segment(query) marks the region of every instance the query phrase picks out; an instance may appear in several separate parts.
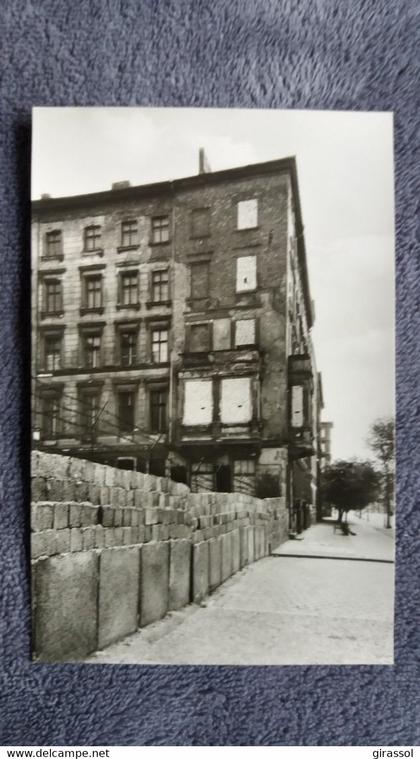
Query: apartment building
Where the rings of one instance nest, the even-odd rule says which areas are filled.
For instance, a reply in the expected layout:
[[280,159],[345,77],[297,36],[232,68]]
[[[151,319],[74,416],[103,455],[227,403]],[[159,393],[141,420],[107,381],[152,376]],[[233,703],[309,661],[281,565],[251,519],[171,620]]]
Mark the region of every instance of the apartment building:
[[121,181],[105,192],[58,198],[43,197],[32,204],[33,319],[33,413],[34,445],[127,468],[134,468],[188,482],[193,490],[241,491],[264,496],[285,494],[290,502],[315,503],[318,441],[317,376],[310,332],[313,322],[295,158],[288,158],[211,173],[201,153],[199,174],[190,177],[134,187]]

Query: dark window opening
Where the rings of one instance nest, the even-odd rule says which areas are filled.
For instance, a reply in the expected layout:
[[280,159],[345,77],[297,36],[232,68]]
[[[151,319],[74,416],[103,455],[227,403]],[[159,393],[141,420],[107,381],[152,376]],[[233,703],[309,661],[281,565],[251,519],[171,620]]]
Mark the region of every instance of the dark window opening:
[[189,342],[189,352],[206,352],[210,351],[210,334],[209,323],[196,325],[190,325]]
[[131,305],[138,305],[138,271],[134,272],[126,272],[121,275],[121,304],[126,306]]
[[61,336],[52,335],[45,337],[44,360],[45,369],[50,372],[51,372],[61,369]]
[[149,469],[150,474],[161,477],[165,477],[165,469],[166,471],[165,459],[151,459]]
[[83,337],[84,366],[91,368],[98,368],[100,365],[101,337],[99,334],[93,335],[88,334]]
[[62,234],[61,230],[54,230],[46,233],[46,248],[45,255],[49,258],[60,257],[62,253]]
[[94,310],[102,308],[102,275],[92,275],[84,277],[84,307],[89,310]]
[[150,428],[153,433],[161,433],[167,430],[167,389],[159,389],[150,391]]
[[118,396],[118,412],[119,430],[122,432],[132,432],[135,425],[135,394],[131,391],[119,391]]
[[42,415],[41,426],[43,437],[48,438],[56,437],[60,431],[60,420],[61,402],[59,396],[49,396],[42,399]]
[[184,466],[171,466],[170,476],[173,481],[181,483],[187,484],[187,468]]
[[232,492],[232,476],[231,469],[230,465],[218,465],[216,472],[216,492]]
[[97,425],[100,406],[100,397],[98,393],[91,393],[87,392],[80,395],[79,409],[82,431],[82,436],[92,438],[97,430]]
[[62,311],[62,282],[58,279],[52,279],[45,282],[45,312],[49,314],[54,314]]
[[120,336],[120,350],[121,366],[131,366],[137,363],[137,335],[135,331],[128,331],[126,332],[122,332]]

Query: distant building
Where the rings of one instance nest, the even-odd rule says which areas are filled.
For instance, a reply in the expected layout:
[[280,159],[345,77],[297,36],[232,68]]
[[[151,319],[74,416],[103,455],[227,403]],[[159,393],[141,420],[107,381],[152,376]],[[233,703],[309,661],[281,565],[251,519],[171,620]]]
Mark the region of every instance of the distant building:
[[331,462],[332,455],[331,452],[331,435],[333,426],[334,426],[332,422],[324,421],[320,423],[320,442],[321,462],[322,468],[329,465]]
[[212,173],[201,151],[199,175],[134,187],[125,182],[116,183],[111,190],[92,194],[36,200],[32,203],[33,309],[33,353],[34,437],[38,446],[127,468],[134,468],[188,482],[193,490],[240,491],[265,496],[284,494],[290,506],[293,527],[293,504],[316,504],[318,440],[317,377],[310,333],[313,321],[295,158],[289,158]]

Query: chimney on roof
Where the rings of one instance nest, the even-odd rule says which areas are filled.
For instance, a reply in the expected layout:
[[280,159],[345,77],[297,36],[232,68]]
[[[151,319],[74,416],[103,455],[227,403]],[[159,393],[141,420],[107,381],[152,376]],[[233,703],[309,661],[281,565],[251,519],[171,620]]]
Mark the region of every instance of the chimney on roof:
[[111,189],[113,190],[117,190],[124,189],[130,187],[130,181],[126,180],[122,180],[124,181],[119,181],[112,183],[112,185]]
[[202,174],[211,172],[211,168],[206,155],[205,151],[203,147],[199,147],[199,174]]
[[51,199],[51,195],[47,193],[42,193],[41,196],[41,200]]

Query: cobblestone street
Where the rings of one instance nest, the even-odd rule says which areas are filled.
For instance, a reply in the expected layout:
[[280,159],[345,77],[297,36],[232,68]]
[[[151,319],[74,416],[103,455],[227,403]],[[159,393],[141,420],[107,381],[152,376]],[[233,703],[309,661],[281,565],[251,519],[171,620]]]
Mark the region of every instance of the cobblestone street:
[[381,529],[352,514],[348,520],[356,534],[345,538],[328,523],[315,525],[305,532],[302,540],[286,541],[274,555],[261,560],[239,572],[209,597],[204,606],[189,606],[180,611],[169,614],[162,620],[89,658],[89,662],[114,663],[204,664],[393,664],[393,609],[394,601],[393,530]]

